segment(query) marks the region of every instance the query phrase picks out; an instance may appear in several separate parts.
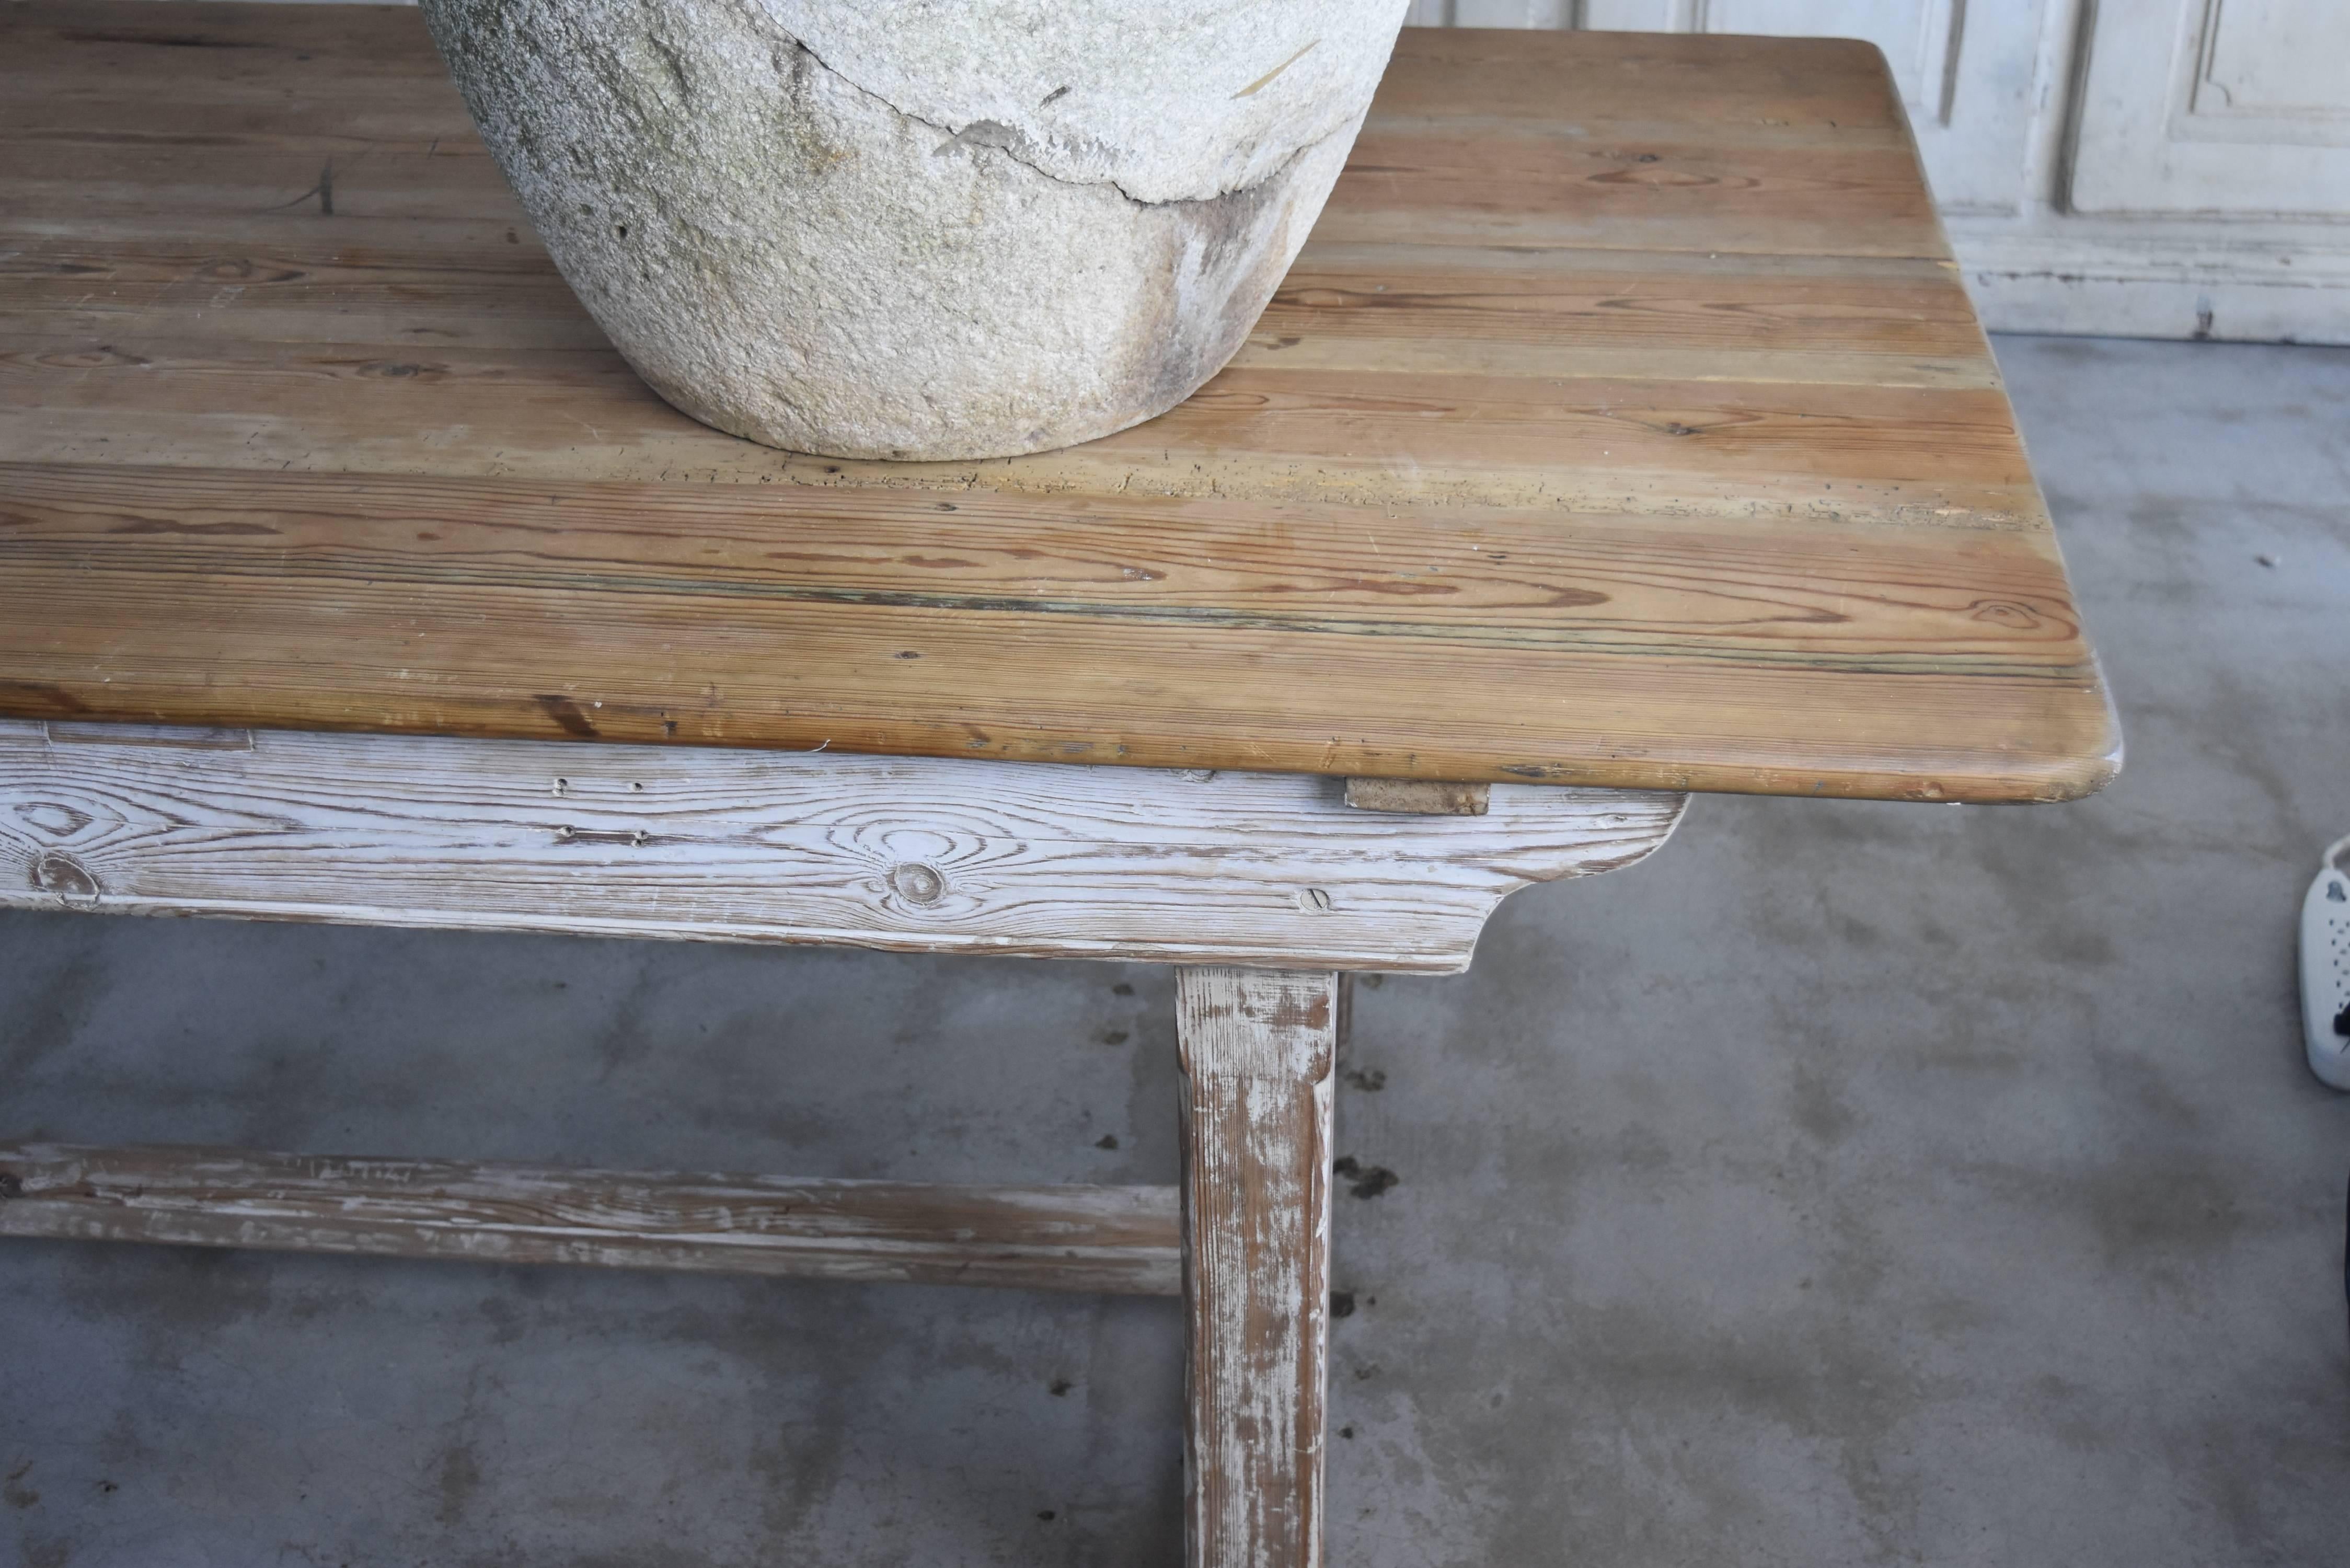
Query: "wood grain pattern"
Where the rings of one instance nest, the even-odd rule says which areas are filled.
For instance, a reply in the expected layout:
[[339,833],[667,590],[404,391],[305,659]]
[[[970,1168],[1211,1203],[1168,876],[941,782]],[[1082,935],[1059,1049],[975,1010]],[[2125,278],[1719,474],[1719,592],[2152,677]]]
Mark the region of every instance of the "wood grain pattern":
[[1179,1031],[1183,1069],[1183,1282],[1189,1321],[1185,1488],[1189,1568],[1320,1568],[1323,1549],[1329,1252],[1332,1074],[1341,1020],[1340,985],[1335,974],[1188,969],[1179,975]]
[[822,1278],[868,1282],[948,1283],[1169,1295],[1180,1290],[1178,1199],[1172,1187],[961,1187],[889,1182],[549,1168],[463,1161],[357,1158],[168,1146],[110,1147],[0,1143],[0,1236],[52,1238]]
[[1965,800],[2068,798],[2111,775],[2119,739],[2009,406],[1935,222],[1895,95],[1873,50],[1835,41],[1408,31],[1345,177],[1293,273],[1232,367],[1168,416],[1097,443],[1003,462],[896,465],[808,459],[718,436],[661,405],[618,360],[561,285],[483,152],[412,15],[356,7],[36,3],[0,10],[0,714],[537,738],[575,738],[1386,776]]
[[1311,777],[681,748],[0,721],[0,906],[726,940],[828,943],[905,950],[1444,972],[1466,967],[1482,923],[1501,898],[1525,883],[1614,868],[1652,853],[1679,819],[1682,796],[1497,785],[1482,817],[1388,816],[1347,808],[1339,782]]

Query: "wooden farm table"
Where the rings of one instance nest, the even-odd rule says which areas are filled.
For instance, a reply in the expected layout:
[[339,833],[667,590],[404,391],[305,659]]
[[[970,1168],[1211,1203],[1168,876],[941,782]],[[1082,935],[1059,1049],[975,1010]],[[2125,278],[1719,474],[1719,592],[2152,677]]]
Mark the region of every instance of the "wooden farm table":
[[1940,234],[1883,59],[1856,42],[1407,31],[1347,173],[1286,284],[1231,368],[1170,415],[1089,446],[1011,461],[922,466],[807,459],[728,439],[671,411],[620,363],[554,272],[477,140],[411,10],[40,0],[0,5],[0,900],[22,905],[1179,962],[1187,1163],[1181,1189],[988,1189],[587,1172],[178,1148],[0,1147],[0,1232],[1181,1293],[1190,1300],[1189,1543],[1195,1564],[1311,1564],[1320,1553],[1330,1073],[1348,970],[1457,971],[1498,898],[1526,882],[1620,867],[1662,842],[1692,790],[1975,801],[2063,800],[2100,786],[2119,739],[2005,395]]

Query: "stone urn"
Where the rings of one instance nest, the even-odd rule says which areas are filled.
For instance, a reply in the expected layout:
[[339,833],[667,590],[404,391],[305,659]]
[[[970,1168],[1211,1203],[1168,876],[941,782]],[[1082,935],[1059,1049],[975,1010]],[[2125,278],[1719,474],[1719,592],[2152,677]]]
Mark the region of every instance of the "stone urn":
[[660,397],[717,429],[782,448],[840,457],[925,460],[1005,456],[1088,441],[1156,416],[1189,395],[1234,354],[1299,249],[1341,169],[1389,54],[1408,0],[421,0],[427,22],[482,133],[565,277],[626,358]]

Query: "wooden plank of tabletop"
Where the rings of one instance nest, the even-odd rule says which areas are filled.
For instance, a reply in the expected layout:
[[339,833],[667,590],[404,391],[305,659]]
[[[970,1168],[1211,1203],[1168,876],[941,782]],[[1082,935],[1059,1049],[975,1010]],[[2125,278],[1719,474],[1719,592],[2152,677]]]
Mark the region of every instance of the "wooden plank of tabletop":
[[387,7],[29,3],[0,12],[0,713],[321,729],[634,740],[1443,778],[1978,800],[2064,798],[2099,786],[2118,753],[2111,713],[1999,377],[1941,239],[1892,86],[1873,49],[1833,41],[1408,30],[1340,186],[1291,275],[1231,367],[1169,415],[1099,442],[1008,462],[849,462],[775,452],[701,428],[650,395],[578,309],[483,152],[413,15]]

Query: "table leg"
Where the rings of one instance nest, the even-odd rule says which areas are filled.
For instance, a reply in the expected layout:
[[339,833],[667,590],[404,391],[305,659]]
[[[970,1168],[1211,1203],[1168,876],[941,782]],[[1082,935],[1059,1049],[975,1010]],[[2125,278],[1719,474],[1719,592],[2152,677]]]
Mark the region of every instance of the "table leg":
[[1217,968],[1184,970],[1179,979],[1179,1031],[1183,1075],[1183,1282],[1187,1310],[1186,1527],[1188,1568],[1320,1568],[1322,1551],[1327,1330],[1332,1070],[1342,1015],[1337,975]]

